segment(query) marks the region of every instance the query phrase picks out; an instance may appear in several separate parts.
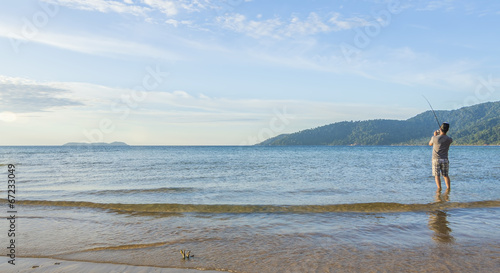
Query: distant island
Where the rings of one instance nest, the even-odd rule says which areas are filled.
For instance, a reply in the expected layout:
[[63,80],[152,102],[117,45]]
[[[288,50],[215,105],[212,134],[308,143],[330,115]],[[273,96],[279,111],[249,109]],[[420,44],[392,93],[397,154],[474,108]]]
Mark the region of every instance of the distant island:
[[64,146],[129,146],[129,145],[123,142],[115,142],[117,141],[109,143],[101,142],[90,143],[80,142],[69,142],[62,145]]
[[[256,145],[270,146],[287,145],[387,145],[427,145],[433,131],[438,129],[434,114],[429,110],[407,120],[388,120],[384,119],[360,121],[349,121],[339,122],[290,134],[282,134],[264,141]],[[500,101],[484,103],[449,111],[435,111],[440,121],[450,123],[450,130],[448,134],[454,141],[454,145],[500,145]]]

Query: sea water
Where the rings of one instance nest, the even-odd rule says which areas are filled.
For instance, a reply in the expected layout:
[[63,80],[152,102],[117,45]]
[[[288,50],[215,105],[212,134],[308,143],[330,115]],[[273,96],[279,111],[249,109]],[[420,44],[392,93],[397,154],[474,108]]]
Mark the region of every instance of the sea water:
[[[309,146],[262,147],[256,146],[231,147],[111,146],[85,146],[0,147],[0,171],[7,182],[9,165],[15,165],[16,185],[16,254],[20,257],[48,257],[64,259],[169,267],[209,269],[238,272],[370,272],[419,271],[492,272],[500,269],[500,147],[470,147],[452,146],[450,150],[450,165],[451,191],[436,192],[436,185],[431,174],[431,148],[422,146],[355,146],[351,147]],[[5,182],[0,193],[5,206],[1,213],[8,218],[8,188]],[[2,244],[8,243],[8,220],[0,222]],[[185,261],[178,252],[188,248],[195,257]]]

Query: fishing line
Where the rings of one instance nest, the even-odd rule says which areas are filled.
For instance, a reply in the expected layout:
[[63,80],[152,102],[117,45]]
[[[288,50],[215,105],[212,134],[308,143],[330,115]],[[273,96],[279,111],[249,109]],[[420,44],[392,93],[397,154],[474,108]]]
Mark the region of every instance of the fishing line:
[[434,110],[433,109],[433,108],[428,99],[423,95],[422,95],[424,98],[428,103],[433,113],[435,118],[439,128],[440,126],[441,123],[440,123]]

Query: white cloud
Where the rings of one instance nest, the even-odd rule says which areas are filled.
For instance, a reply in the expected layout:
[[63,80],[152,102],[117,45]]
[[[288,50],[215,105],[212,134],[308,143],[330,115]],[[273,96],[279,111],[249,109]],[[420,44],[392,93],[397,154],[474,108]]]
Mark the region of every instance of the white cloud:
[[209,0],[134,0],[136,1],[128,0],[57,0],[40,0],[45,2],[74,9],[102,12],[103,13],[110,13],[110,12],[126,14],[130,14],[138,16],[143,16],[152,19],[147,15],[154,11],[158,11],[169,17],[177,15],[180,11],[193,12],[200,12],[204,10],[213,9],[217,8],[221,3],[216,2]]
[[[72,106],[80,106],[84,105],[80,102],[71,98],[71,91],[66,89],[52,86],[50,84],[40,83],[20,78],[16,78],[0,76],[0,109],[5,111],[18,113],[51,111],[53,108]],[[12,115],[7,115],[8,117]]]
[[358,27],[367,26],[374,23],[366,20],[360,17],[343,18],[339,13],[335,13],[329,18],[323,18],[314,12],[311,12],[305,20],[296,15],[292,15],[290,19],[286,22],[279,18],[266,19],[262,19],[262,16],[257,16],[257,20],[249,20],[245,15],[236,13],[228,14],[216,18],[216,22],[223,28],[231,30],[238,33],[243,33],[253,38],[270,37],[280,39],[287,37],[308,36],[312,36],[316,34],[332,32],[352,29]]
[[332,24],[335,31],[347,30],[359,27],[368,26],[372,24],[368,21],[367,20],[360,17],[356,17],[348,18],[344,19],[340,13],[334,13],[330,19],[327,21]]
[[208,0],[136,0],[135,3],[131,0],[124,0],[123,3],[118,1],[100,0],[42,0],[44,1],[74,9],[103,12],[104,13],[114,12],[115,13],[129,14],[146,17],[146,19],[153,19],[149,16],[153,11],[157,11],[165,15],[170,18],[179,14],[180,11],[193,12],[200,12],[204,10],[214,8],[213,4]]
[[283,23],[277,18],[260,21],[248,20],[245,15],[239,14],[229,14],[224,16],[220,16],[216,18],[217,23],[223,28],[231,30],[235,32],[242,33],[255,38],[264,37],[268,37],[279,38],[279,28]]
[[435,0],[431,1],[425,1],[418,3],[418,5],[417,10],[426,11],[432,11],[440,9],[444,9],[448,11],[454,9],[454,0]]
[[188,20],[181,20],[169,19],[165,21],[165,23],[173,26],[176,27],[183,25],[188,26],[193,26],[193,22]]
[[[238,33],[243,33],[254,38],[269,37],[275,38],[292,37],[297,35],[305,36],[334,31],[348,30],[356,27],[365,26],[371,24],[366,19],[359,17],[353,17],[345,18],[339,13],[333,13],[333,15],[323,18],[314,12],[310,12],[305,19],[299,18],[299,16],[292,14],[288,20],[283,20],[278,17],[267,19],[263,19],[261,14],[257,15],[255,20],[249,20],[245,15],[237,13],[227,12],[225,14],[215,18],[215,21],[223,28],[231,30]],[[161,22],[157,18],[153,17],[152,12],[157,11],[165,15],[168,19],[162,22],[177,27],[181,25],[194,26],[193,20],[197,20],[191,15],[188,20],[183,20],[175,19],[182,11],[190,13],[198,12],[198,13],[209,10],[215,11],[227,6],[233,7],[234,3],[227,3],[222,1],[200,0],[138,0],[134,2],[130,0],[125,0],[121,1],[115,0],[111,1],[99,0],[41,0],[43,1],[74,9],[93,11],[108,13],[112,12],[117,13],[130,14],[144,17],[147,22]],[[200,24],[207,24],[206,20]]]
[[318,33],[324,32],[328,32],[332,30],[331,26],[325,24],[319,16],[315,12],[311,12],[306,20],[302,21],[297,16],[293,16],[288,25],[284,31],[286,36],[292,37],[295,35],[312,35]]
[[[392,108],[388,110],[386,106],[279,99],[270,100],[249,98],[243,99],[209,97],[202,94],[194,95],[182,90],[167,92],[154,91],[143,93],[137,90],[113,88],[93,84],[73,82],[39,82],[21,78],[11,78],[0,75],[0,86],[10,83],[19,90],[29,85],[37,86],[37,91],[19,94],[34,104],[45,106],[51,90],[62,90],[57,97],[70,100],[78,105],[67,105],[50,111],[15,113],[4,109],[0,114],[2,126],[22,126],[22,132],[38,132],[32,137],[18,138],[11,134],[3,135],[3,142],[11,144],[60,144],[71,141],[108,141],[118,140],[134,144],[181,144],[185,145],[196,144],[254,144],[277,134],[293,132],[344,120],[360,120],[376,118],[407,118],[417,113],[417,110],[408,108]],[[113,130],[104,131],[99,127],[104,122]],[[13,132],[19,133],[21,129],[17,128]],[[54,101],[58,107],[60,101]],[[34,94],[38,95],[30,98]]]
[[42,1],[53,4],[66,7],[73,9],[77,9],[91,11],[96,11],[106,13],[114,12],[115,13],[126,13],[138,16],[144,16],[151,9],[135,5],[131,5],[133,1],[124,1],[125,3],[117,1],[95,0],[42,0]]
[[176,27],[181,23],[177,20],[173,19],[169,19],[164,22],[167,24],[169,24],[174,26],[175,27]]
[[[66,100],[62,103],[53,106],[73,106],[66,109],[74,108],[74,114],[88,112],[97,115],[114,115],[116,109],[128,108],[138,115],[150,116],[161,115],[172,122],[181,122],[176,120],[177,115],[185,121],[197,122],[201,120],[205,122],[236,121],[241,119],[254,120],[260,120],[272,113],[274,109],[280,109],[287,108],[291,115],[295,115],[298,120],[307,121],[305,120],[339,121],[350,116],[353,119],[367,117],[367,111],[361,111],[357,114],[353,114],[364,107],[373,107],[366,105],[350,105],[325,102],[291,100],[239,99],[211,97],[201,94],[195,96],[183,90],[177,90],[170,92],[155,91],[145,92],[130,89],[112,88],[100,85],[74,82],[40,82],[22,78],[16,78],[0,76],[0,95],[6,95],[9,91],[3,88],[8,85],[17,90],[30,87],[26,94],[20,94],[17,98],[26,95],[26,100],[37,101],[43,104],[49,96]],[[31,109],[36,112],[41,109]],[[38,94],[30,98],[34,94]]]
[[7,122],[12,122],[16,121],[17,117],[18,116],[14,113],[9,111],[3,111],[5,112],[0,112],[0,121]]
[[172,16],[177,14],[178,12],[178,8],[175,2],[174,1],[162,0],[143,0],[144,4],[145,4],[153,8],[158,10],[168,16]]
[[213,9],[214,1],[210,0],[182,0],[184,1],[180,1],[180,7],[189,12],[198,12],[209,9]]

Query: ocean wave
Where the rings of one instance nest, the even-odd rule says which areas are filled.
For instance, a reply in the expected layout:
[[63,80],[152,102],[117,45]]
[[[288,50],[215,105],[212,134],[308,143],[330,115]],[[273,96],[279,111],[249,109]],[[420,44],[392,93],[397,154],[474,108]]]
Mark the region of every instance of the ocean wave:
[[500,200],[496,200],[469,202],[441,202],[425,204],[409,204],[378,202],[370,203],[337,204],[325,205],[234,205],[224,204],[218,205],[206,204],[173,204],[169,203],[149,204],[132,204],[110,203],[101,203],[69,201],[24,200],[15,203],[22,205],[35,206],[69,207],[86,208],[93,208],[123,212],[138,214],[143,213],[250,213],[318,213],[341,212],[376,213],[393,213],[402,212],[425,211],[447,210],[469,208],[483,208],[500,207]]

